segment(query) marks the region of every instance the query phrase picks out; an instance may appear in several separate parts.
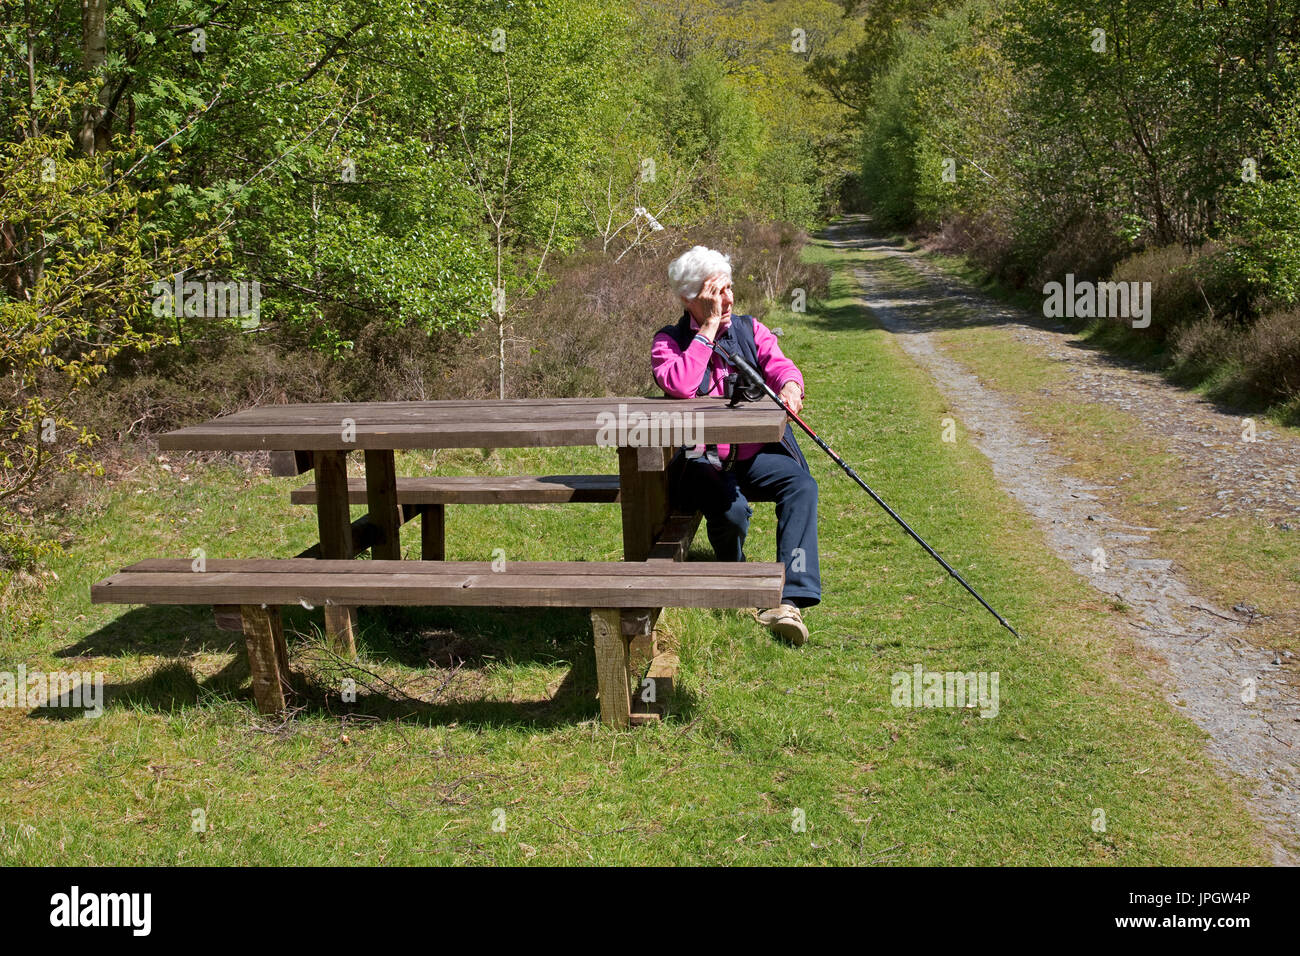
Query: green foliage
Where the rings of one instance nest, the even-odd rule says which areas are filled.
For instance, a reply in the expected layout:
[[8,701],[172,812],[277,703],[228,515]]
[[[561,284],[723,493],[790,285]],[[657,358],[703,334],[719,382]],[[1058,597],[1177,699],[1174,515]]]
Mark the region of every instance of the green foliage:
[[730,210],[753,216],[783,217],[806,227],[840,202],[847,184],[857,175],[847,102],[812,82],[820,64],[846,56],[862,39],[862,17],[847,17],[837,4],[825,0],[744,0],[736,4],[710,0],[689,4],[646,3],[636,12],[644,37],[638,60],[650,67],[648,88],[641,99],[655,134],[668,154],[698,175],[691,202],[681,204],[681,220],[702,216],[716,219]]
[[658,137],[671,154],[679,156],[685,164],[699,167],[701,177],[700,214],[719,220],[729,218],[739,212],[745,202],[744,187],[753,180],[759,135],[757,111],[736,82],[728,77],[724,63],[711,54],[698,53],[682,68],[671,62],[655,65],[649,98],[658,126]]
[[1108,344],[1167,351],[1182,376],[1219,376],[1235,384],[1233,396],[1251,401],[1293,401],[1285,364],[1295,353],[1291,323],[1300,286],[1300,22],[1286,6],[1235,0],[1209,5],[1187,0],[972,0],[934,11],[901,0],[887,0],[866,14],[870,40],[833,69],[816,74],[838,96],[851,89],[861,125],[862,181],[876,219],[895,229],[930,227],[982,268],[1015,288],[1037,289],[1070,273],[1083,278],[1151,282],[1154,316],[1144,331],[1107,325]]
[[1264,137],[1265,162],[1259,163],[1258,179],[1241,184],[1234,197],[1239,224],[1234,232],[1244,242],[1240,257],[1243,274],[1267,296],[1289,306],[1300,302],[1300,101],[1277,105],[1275,125]]
[[[1010,269],[1024,277],[1062,272],[1101,274],[1134,246],[1200,243],[1233,232],[1242,216],[1254,216],[1252,246],[1261,252],[1273,246],[1266,234],[1280,237],[1279,257],[1286,258],[1287,212],[1295,207],[1283,182],[1257,189],[1245,205],[1233,202],[1243,158],[1259,154],[1259,135],[1281,122],[1263,103],[1296,101],[1300,25],[1275,7],[1236,0],[1207,7],[1192,0],[969,0],[952,9],[892,18],[889,41],[873,40],[885,60],[858,72],[869,79],[861,98],[863,180],[875,211],[892,226],[976,221],[1008,248]],[[1255,272],[1275,283],[1287,271],[1280,261],[1258,259]],[[1269,163],[1285,183],[1293,176],[1279,154],[1289,146],[1274,142]],[[943,160],[956,160],[955,183],[940,176]]]
[[[87,454],[96,437],[65,412],[71,398],[103,375],[111,358],[127,350],[145,350],[161,342],[161,336],[143,329],[144,292],[164,264],[214,247],[210,234],[201,234],[173,247],[141,220],[140,205],[149,202],[153,193],[135,191],[114,166],[79,154],[54,122],[68,115],[86,88],[58,86],[47,91],[37,109],[23,109],[14,119],[19,130],[53,130],[0,144],[0,234],[5,237],[0,266],[0,396],[0,504],[28,493],[45,474],[60,472],[95,473],[99,468]],[[12,511],[0,507],[0,547],[13,562],[40,553],[33,527],[21,525]],[[140,144],[126,141],[121,156],[131,156]]]

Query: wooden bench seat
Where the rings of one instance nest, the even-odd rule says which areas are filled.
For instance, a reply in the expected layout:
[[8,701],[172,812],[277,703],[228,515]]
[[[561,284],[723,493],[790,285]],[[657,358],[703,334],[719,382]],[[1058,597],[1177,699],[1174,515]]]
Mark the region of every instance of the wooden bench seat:
[[[424,560],[442,561],[445,557],[446,504],[618,503],[620,499],[620,480],[618,475],[558,475],[554,476],[459,476],[397,477],[396,482],[400,522],[404,523],[421,516],[421,553]],[[367,514],[352,522],[353,552],[359,555],[384,536]],[[346,481],[349,505],[367,504],[367,486],[365,477],[351,477]],[[293,504],[317,505],[318,497],[315,483],[292,490],[290,499]],[[298,557],[320,557],[320,548],[319,543],[302,552]]]
[[505,562],[502,571],[494,571],[491,562],[424,562],[293,559],[207,560],[205,572],[194,572],[188,559],[143,560],[92,586],[92,603],[114,603],[200,605],[331,603],[353,606],[482,606],[619,608],[667,606],[714,608],[759,606],[767,597],[769,606],[779,603],[784,568],[780,563],[665,562]]
[[[491,504],[522,503],[619,503],[619,475],[558,475],[553,476],[442,476],[397,478],[397,498],[400,505]],[[367,504],[365,477],[349,477],[348,482],[349,504]],[[291,491],[291,503],[311,506],[317,503],[316,487],[313,483]]]
[[775,606],[781,599],[785,567],[779,563],[733,563],[656,560],[644,562],[508,562],[498,572],[490,562],[418,562],[292,559],[209,560],[199,573],[188,559],[139,561],[91,587],[92,603],[239,606],[258,706],[263,713],[282,712],[289,696],[288,657],[280,622],[280,605],[585,607],[591,609],[603,721],[625,727],[631,719],[630,681],[634,677],[628,642],[649,633],[659,607],[746,608]]

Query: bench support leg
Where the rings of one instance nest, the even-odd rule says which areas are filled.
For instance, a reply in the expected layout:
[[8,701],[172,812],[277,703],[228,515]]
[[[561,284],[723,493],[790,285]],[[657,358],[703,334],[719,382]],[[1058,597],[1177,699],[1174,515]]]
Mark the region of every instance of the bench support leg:
[[632,691],[630,722],[634,726],[657,722],[667,716],[679,665],[676,655],[663,649],[654,630],[661,608],[623,609],[621,613],[621,627],[623,635],[629,639],[629,667]]
[[631,700],[629,690],[629,656],[628,639],[622,634],[620,609],[596,608],[591,611],[602,722],[610,727],[625,728],[630,724]]
[[680,664],[678,657],[673,652],[664,652],[656,655],[646,670],[644,679],[638,681],[638,686],[634,688],[631,718],[633,726],[660,721],[668,715]]
[[421,527],[422,560],[445,560],[445,504],[430,504],[422,506]]
[[221,630],[238,632],[244,630],[240,605],[213,605],[215,626]]
[[629,641],[629,670],[632,677],[636,677],[645,670],[658,652],[655,637],[654,626],[660,612],[658,608],[648,609],[622,609],[620,617],[621,632]]
[[279,608],[244,604],[240,609],[248,655],[254,695],[259,712],[263,714],[276,714],[284,711],[291,693],[287,647],[284,637]]
[[324,612],[326,633],[335,652],[341,656],[351,658],[356,656],[357,608],[348,606],[325,605]]

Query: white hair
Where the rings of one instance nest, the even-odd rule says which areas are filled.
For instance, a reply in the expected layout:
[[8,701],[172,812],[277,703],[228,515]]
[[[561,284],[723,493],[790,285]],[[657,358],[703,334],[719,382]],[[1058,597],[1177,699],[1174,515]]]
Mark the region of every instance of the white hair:
[[678,295],[687,299],[693,299],[698,296],[706,279],[714,274],[723,273],[730,281],[731,275],[730,258],[718,251],[698,244],[681,255],[668,266],[669,281]]

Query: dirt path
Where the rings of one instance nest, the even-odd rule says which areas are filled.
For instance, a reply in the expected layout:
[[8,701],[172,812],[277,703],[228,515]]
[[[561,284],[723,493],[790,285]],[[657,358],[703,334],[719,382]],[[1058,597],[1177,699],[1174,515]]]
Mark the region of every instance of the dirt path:
[[[1249,614],[1215,606],[1178,576],[1169,557],[1157,552],[1146,533],[1155,529],[1130,526],[1108,512],[1104,499],[1114,488],[1086,484],[1065,472],[1069,463],[1055,443],[1028,427],[1014,397],[986,386],[938,347],[937,332],[951,328],[953,310],[1005,325],[1010,335],[1067,364],[1071,400],[1108,404],[1134,414],[1186,461],[1186,481],[1214,489],[1215,516],[1243,513],[1300,527],[1300,496],[1296,493],[1300,443],[1260,424],[1251,456],[1241,455],[1241,418],[1100,353],[1069,346],[1070,332],[1043,327],[1043,321],[996,302],[947,277],[916,254],[869,233],[869,221],[854,216],[828,229],[830,243],[904,261],[927,280],[925,292],[890,293],[890,278],[868,263],[855,269],[864,304],[913,359],[931,374],[979,449],[989,459],[998,482],[1036,518],[1050,547],[1093,587],[1128,604],[1140,643],[1166,664],[1153,676],[1162,683],[1170,700],[1208,733],[1210,753],[1253,785],[1255,810],[1272,833],[1275,862],[1295,863],[1300,821],[1300,709],[1282,669],[1283,653],[1255,647],[1243,637]],[[1106,569],[1097,569],[1095,548],[1104,548]],[[1251,678],[1256,700],[1242,701]]]

